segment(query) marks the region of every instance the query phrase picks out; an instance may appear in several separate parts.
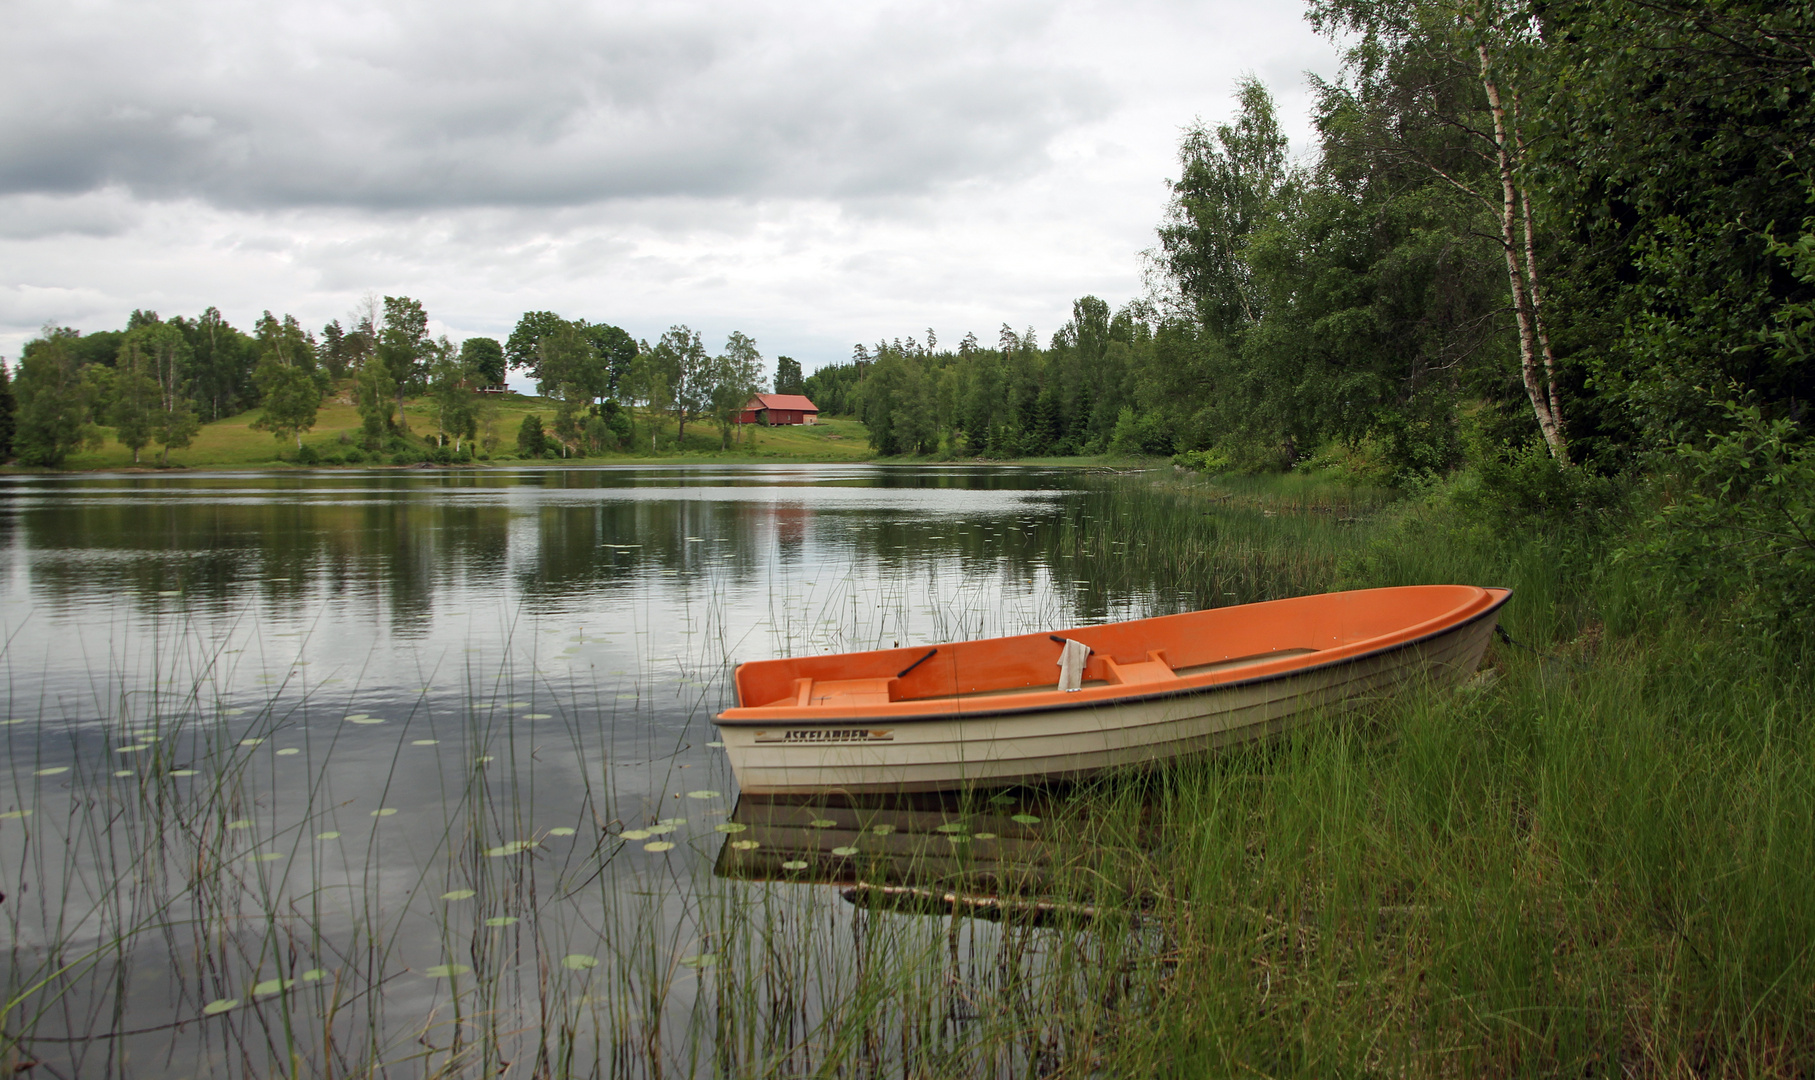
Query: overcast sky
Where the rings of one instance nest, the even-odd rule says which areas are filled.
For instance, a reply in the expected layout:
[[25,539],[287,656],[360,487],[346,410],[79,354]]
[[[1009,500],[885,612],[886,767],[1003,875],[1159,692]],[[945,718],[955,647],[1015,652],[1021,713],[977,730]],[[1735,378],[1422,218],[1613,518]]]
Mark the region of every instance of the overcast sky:
[[1085,293],[1119,304],[1141,293],[1139,251],[1151,246],[1183,125],[1228,117],[1236,78],[1252,70],[1272,87],[1297,152],[1308,134],[1305,70],[1333,75],[1336,55],[1292,2],[944,3],[512,3],[10,0],[0,55],[0,354],[10,359],[47,322],[91,330],[120,328],[133,307],[192,316],[212,303],[245,330],[266,307],[317,328],[370,292],[422,299],[439,334],[505,336],[525,309],[615,323],[644,339],[686,322],[717,348],[734,328],[754,336],[765,356],[794,355],[808,369],[848,358],[853,343],[935,331],[951,343],[970,330],[992,342],[1001,323],[1051,334]]

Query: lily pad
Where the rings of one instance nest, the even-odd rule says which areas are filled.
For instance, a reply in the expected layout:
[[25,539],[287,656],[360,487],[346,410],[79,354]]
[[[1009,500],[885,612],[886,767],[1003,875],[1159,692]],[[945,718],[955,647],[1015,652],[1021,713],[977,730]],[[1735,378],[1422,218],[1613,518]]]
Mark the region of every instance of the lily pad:
[[484,925],[494,927],[498,927],[512,925],[519,921],[518,917],[510,916],[497,916],[484,919]]
[[740,840],[732,841],[730,846],[737,850],[753,850],[761,846],[759,841],[747,840]]
[[633,829],[631,830],[626,830],[619,834],[622,839],[629,840],[644,840],[653,835],[651,832],[640,829]]
[[535,846],[533,841],[517,840],[499,846],[486,849],[484,853],[487,857],[503,857],[518,854]]
[[350,722],[356,725],[367,726],[385,724],[386,720],[382,718],[372,717],[363,717],[356,719],[351,719]]
[[472,970],[470,966],[462,964],[435,965],[424,969],[424,974],[430,977],[441,978],[452,977],[467,973]]
[[723,833],[739,833],[747,830],[748,826],[741,823],[728,822],[719,824],[714,827],[715,831]]
[[198,775],[198,770],[192,769],[177,769],[171,771],[169,775],[176,777],[182,777]]
[[706,744],[707,747],[712,748],[723,748],[725,744],[721,741],[711,741]]
[[341,832],[334,830],[330,830],[316,834],[316,839],[321,840],[331,840],[340,838]]
[[126,769],[122,770],[116,770],[112,775],[119,778],[130,777],[137,775],[135,771],[130,769]]
[[782,863],[781,868],[789,870],[801,870],[805,869],[809,866],[808,862],[800,860],[790,860]]
[[671,850],[675,847],[675,843],[664,841],[655,841],[643,845],[643,850],[647,852],[657,853]]
[[369,718],[370,714],[362,713],[349,714],[342,718],[347,721],[357,721]]
[[583,954],[568,954],[561,960],[562,966],[570,970],[587,970],[599,966],[600,961],[594,956]]
[[399,811],[395,808],[383,807],[370,812],[370,816],[377,818],[387,817],[394,815]]
[[253,822],[249,819],[237,819],[227,823],[226,828],[229,830],[243,830],[253,828]]
[[1041,820],[1039,817],[1029,814],[1017,814],[1010,819],[1017,823],[1025,825],[1032,825],[1039,824]]
[[293,756],[301,753],[300,748],[282,748],[275,752],[275,756]]
[[935,831],[946,834],[961,833],[966,831],[968,827],[965,823],[957,822],[950,822],[937,826]]
[[419,739],[410,741],[412,746],[429,746],[438,744],[438,740],[432,739]]
[[705,953],[681,958],[679,962],[682,966],[697,969],[710,968],[717,965],[719,958],[717,954]]
[[842,846],[831,849],[831,853],[838,856],[847,857],[859,854],[859,849],[854,846]]
[[301,972],[300,979],[305,982],[310,982],[323,980],[328,976],[329,972],[325,969],[316,968]]
[[245,747],[257,746],[266,740],[261,737],[248,737],[240,740],[239,745]]
[[719,798],[723,796],[720,792],[712,790],[695,790],[686,793],[689,798],[703,800]]
[[16,810],[0,813],[0,819],[22,819],[31,815],[34,811],[27,809],[22,810]]
[[989,840],[997,838],[997,834],[990,832],[979,832],[974,834],[974,839],[981,840]]
[[471,889],[455,889],[440,895],[440,899],[444,900],[455,901],[472,898],[476,895],[476,891]]
[[552,714],[540,713],[526,713],[523,718],[529,720],[543,720],[552,718]]
[[153,744],[147,743],[140,743],[115,748],[115,752],[121,754],[136,753],[152,748]]
[[272,979],[259,982],[251,990],[254,996],[264,996],[279,993],[284,990],[293,987],[296,983],[296,979]]
[[829,829],[836,826],[836,821],[829,819],[813,819],[807,823],[811,827],[821,829]]
[[566,827],[553,827],[547,830],[548,835],[560,837],[572,836],[576,834],[576,830],[571,827]]
[[890,824],[878,824],[870,830],[877,835],[889,835],[893,833],[896,827]]
[[48,776],[61,774],[69,771],[69,766],[55,766],[38,769],[34,771],[34,775],[41,776]]
[[218,999],[205,1004],[202,1010],[204,1016],[214,1016],[228,1011],[240,1005],[239,999]]
[[671,827],[683,825],[687,824],[687,819],[683,817],[671,817],[667,818],[658,819],[658,824]]

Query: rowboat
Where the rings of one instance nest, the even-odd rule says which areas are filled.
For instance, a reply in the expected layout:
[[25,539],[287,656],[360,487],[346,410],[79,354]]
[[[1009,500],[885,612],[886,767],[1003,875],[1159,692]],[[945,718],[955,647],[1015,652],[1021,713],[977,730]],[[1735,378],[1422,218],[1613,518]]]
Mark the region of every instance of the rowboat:
[[893,793],[985,788],[1084,776],[1107,769],[1151,763],[1278,733],[1306,719],[1372,700],[1409,684],[1456,685],[1477,668],[1510,590],[1456,585],[1430,585],[1338,592],[1042,633],[842,654],[748,662],[736,668],[737,705],[714,718],[740,789],[746,794]]

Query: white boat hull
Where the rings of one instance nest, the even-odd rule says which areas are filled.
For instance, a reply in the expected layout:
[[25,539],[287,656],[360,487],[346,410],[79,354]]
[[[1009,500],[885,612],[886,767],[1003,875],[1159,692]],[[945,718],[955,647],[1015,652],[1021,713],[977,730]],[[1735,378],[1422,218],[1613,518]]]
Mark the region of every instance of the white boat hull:
[[[741,791],[756,795],[825,793],[878,794],[984,788],[1083,776],[1113,768],[1149,764],[1276,734],[1308,719],[1369,701],[1416,683],[1455,686],[1477,669],[1496,624],[1497,607],[1426,637],[1379,651],[1258,678],[1222,683],[1206,688],[1078,706],[893,720],[787,721],[763,725],[721,723],[720,735]],[[887,741],[837,741],[841,730],[887,726]]]

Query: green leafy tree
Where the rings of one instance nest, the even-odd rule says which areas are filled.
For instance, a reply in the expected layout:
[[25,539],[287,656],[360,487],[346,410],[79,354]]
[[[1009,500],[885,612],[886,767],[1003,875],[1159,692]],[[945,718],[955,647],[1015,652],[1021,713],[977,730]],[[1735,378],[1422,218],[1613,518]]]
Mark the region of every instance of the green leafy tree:
[[471,370],[481,386],[490,387],[502,387],[506,380],[506,362],[503,347],[494,337],[471,337],[463,341],[460,350],[460,361],[467,369]]
[[483,379],[481,373],[469,364],[466,349],[457,350],[443,337],[431,364],[429,390],[435,406],[438,429],[444,439],[453,438],[455,453],[459,452],[465,440],[475,437],[477,425],[477,387]]
[[316,422],[322,397],[321,389],[310,374],[300,368],[283,364],[273,356],[268,356],[260,365],[256,376],[263,401],[259,418],[252,423],[252,429],[270,431],[277,439],[294,438],[299,452],[303,449],[301,434],[312,428]]
[[375,355],[384,363],[387,373],[394,382],[399,422],[404,398],[407,393],[423,389],[426,385],[426,367],[433,350],[428,333],[428,317],[422,303],[411,298],[385,296],[383,300],[383,325],[378,331]]
[[88,404],[84,396],[75,343],[80,335],[64,328],[47,328],[43,337],[26,344],[13,389],[18,402],[16,449],[21,464],[60,469],[71,452],[87,447],[98,447],[102,441],[99,429],[87,421]]
[[153,435],[162,447],[161,464],[169,465],[169,450],[186,448],[192,443],[201,427],[199,417],[188,400],[179,398],[172,407],[160,412],[153,428]]
[[710,405],[713,382],[713,359],[704,347],[699,334],[681,324],[670,328],[649,352],[650,378],[656,380],[645,385],[658,388],[677,422],[676,445],[680,446],[687,422],[700,418]]
[[568,322],[560,316],[550,311],[532,311],[523,314],[502,347],[510,368],[526,371],[539,382],[545,381],[539,369],[538,346],[542,338]]
[[114,426],[116,440],[132,451],[134,465],[139,464],[141,449],[152,440],[156,423],[164,411],[157,382],[136,364],[118,369],[113,382],[112,402],[108,414]]
[[17,400],[13,392],[11,376],[5,364],[0,361],[0,463],[11,461],[14,457],[17,420]]
[[762,358],[754,340],[735,330],[728,339],[724,352],[714,359],[711,376],[712,382],[709,394],[711,415],[721,434],[721,449],[728,449],[740,414],[752,397],[762,389]]
[[357,406],[361,418],[362,444],[367,451],[377,451],[382,447],[386,439],[397,431],[396,380],[391,377],[388,367],[382,358],[374,354],[366,359],[359,371],[356,384]]
[[524,457],[537,458],[542,457],[547,447],[547,441],[540,416],[532,413],[525,416],[517,432],[517,444],[519,451]]

